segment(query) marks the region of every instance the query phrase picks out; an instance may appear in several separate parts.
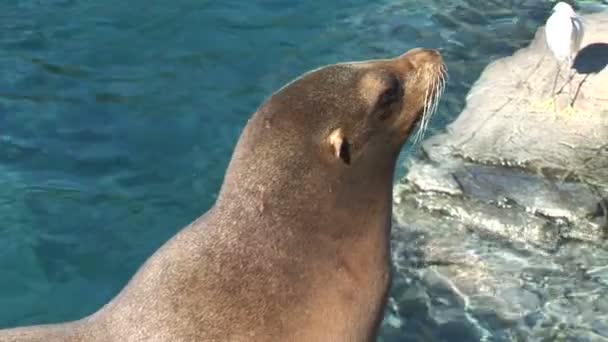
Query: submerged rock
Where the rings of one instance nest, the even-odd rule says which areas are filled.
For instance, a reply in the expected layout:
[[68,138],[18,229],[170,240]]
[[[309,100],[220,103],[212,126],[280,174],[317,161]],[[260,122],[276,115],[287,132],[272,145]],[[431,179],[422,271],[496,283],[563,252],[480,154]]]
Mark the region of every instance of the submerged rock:
[[[422,154],[409,160],[408,173],[395,190],[393,242],[395,278],[384,328],[384,341],[480,341],[608,341],[608,11],[585,16],[585,39],[574,63],[575,75],[558,96],[556,111],[542,106],[542,102],[549,99],[557,66],[544,41],[544,31],[540,28],[530,46],[489,65],[469,93],[465,109],[444,133],[429,138],[422,146]],[[563,111],[570,84],[574,113]],[[562,78],[557,88],[567,81]]]

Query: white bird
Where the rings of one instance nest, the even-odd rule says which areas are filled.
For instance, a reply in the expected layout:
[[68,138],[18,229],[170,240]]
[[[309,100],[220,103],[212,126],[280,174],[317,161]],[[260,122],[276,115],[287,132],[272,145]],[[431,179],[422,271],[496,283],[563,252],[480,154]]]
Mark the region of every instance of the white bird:
[[554,82],[552,94],[554,98],[556,84],[562,67],[562,63],[566,62],[569,70],[572,66],[574,57],[580,48],[584,34],[583,21],[575,12],[570,5],[564,2],[559,2],[554,6],[552,15],[548,18],[545,28],[545,36],[547,44],[556,59],[558,63],[558,68]]

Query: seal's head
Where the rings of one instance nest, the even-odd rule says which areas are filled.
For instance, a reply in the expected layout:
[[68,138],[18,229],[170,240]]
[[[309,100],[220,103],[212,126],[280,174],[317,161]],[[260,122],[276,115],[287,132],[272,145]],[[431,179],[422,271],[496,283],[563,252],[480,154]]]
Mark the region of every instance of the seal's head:
[[[416,123],[420,122],[419,134],[425,129],[432,112],[436,109],[438,99],[445,85],[446,69],[440,53],[435,50],[418,48],[411,50],[396,58],[329,65],[309,72],[289,83],[272,95],[253,115],[243,133],[231,164],[245,163],[257,169],[247,171],[256,173],[255,179],[245,181],[246,175],[238,175],[242,187],[244,183],[260,182],[260,174],[269,175],[273,185],[281,182],[281,175],[289,174],[289,182],[315,172],[319,175],[311,179],[341,177],[340,173],[347,172],[353,178],[370,179],[370,170],[374,170],[378,177],[392,179],[395,163],[400,150]],[[238,167],[230,169],[242,171],[248,167]],[[289,170],[289,172],[274,172],[277,170]],[[232,175],[229,168],[227,179]]]

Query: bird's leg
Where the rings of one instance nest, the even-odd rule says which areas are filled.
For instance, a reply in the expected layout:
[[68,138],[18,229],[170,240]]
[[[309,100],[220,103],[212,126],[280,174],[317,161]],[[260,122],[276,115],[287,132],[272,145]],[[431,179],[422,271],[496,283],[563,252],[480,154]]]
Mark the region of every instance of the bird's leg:
[[574,79],[576,72],[576,70],[572,68],[573,64],[573,62],[572,58],[568,58],[567,64],[569,67],[569,73],[567,82],[568,88],[568,98],[567,107],[563,110],[566,115],[572,115],[576,112],[575,111],[573,107],[574,103],[574,101],[572,97],[572,80]]
[[574,74],[571,70],[570,73],[568,84],[568,104],[571,108],[573,106],[572,97],[572,81],[574,77]]
[[[557,84],[558,79],[561,72],[561,68],[562,66],[560,61],[557,61],[557,70],[556,75],[554,79],[552,91],[551,96],[554,99],[556,95],[556,92],[555,92]],[[561,93],[561,90],[560,91]]]
[[543,112],[547,112],[551,111],[555,112],[557,111],[556,106],[556,93],[557,81],[561,72],[561,65],[560,61],[556,61],[556,74],[553,82],[553,86],[549,98],[533,106],[538,110]]
[[[566,70],[568,71],[567,79],[557,92],[557,94],[561,94],[565,87],[565,86],[570,84],[574,77],[577,71],[573,69],[572,66],[571,58],[569,58],[565,63],[567,66]],[[568,90],[571,91],[571,89]]]
[[[571,104],[571,82],[573,75],[570,75],[568,67],[571,63],[569,58],[565,61],[558,61],[558,71],[554,80],[552,95],[551,99],[553,107],[553,111],[556,119],[560,116],[569,116],[574,114],[574,110]],[[560,107],[558,99],[559,94],[561,94],[564,88],[568,84],[568,101],[566,107]],[[567,69],[566,72],[567,76],[564,84],[556,93],[557,82],[564,66],[565,65]]]
[[574,67],[574,61],[572,57],[571,57],[569,61],[570,68],[569,87],[569,98],[568,96],[570,106],[573,106],[574,104],[574,100],[575,100],[572,96],[572,82],[574,79],[577,73],[577,71]]

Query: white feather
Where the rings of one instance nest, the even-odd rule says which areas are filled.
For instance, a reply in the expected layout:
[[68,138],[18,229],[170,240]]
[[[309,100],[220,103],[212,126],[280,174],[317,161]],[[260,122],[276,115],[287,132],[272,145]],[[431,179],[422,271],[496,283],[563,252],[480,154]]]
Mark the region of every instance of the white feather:
[[561,62],[567,60],[571,60],[572,56],[580,49],[584,33],[583,23],[580,17],[578,17],[572,8],[567,4],[563,2],[559,2],[554,8],[552,14],[547,21],[545,28],[545,33],[547,45],[554,55],[557,60]]

